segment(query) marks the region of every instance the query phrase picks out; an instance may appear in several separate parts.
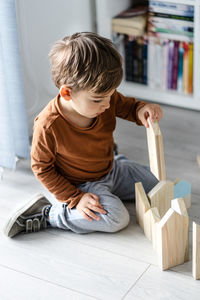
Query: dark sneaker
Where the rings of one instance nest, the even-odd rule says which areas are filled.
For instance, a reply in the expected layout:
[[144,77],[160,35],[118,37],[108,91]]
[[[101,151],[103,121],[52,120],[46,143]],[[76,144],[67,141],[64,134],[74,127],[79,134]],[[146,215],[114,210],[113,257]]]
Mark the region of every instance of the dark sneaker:
[[16,211],[11,215],[8,221],[5,225],[3,230],[4,234],[8,237],[13,237],[18,234],[22,232],[27,233],[35,232],[38,231],[43,228],[47,228],[47,220],[45,216],[45,209],[51,205],[51,203],[41,194],[37,194],[24,205]]

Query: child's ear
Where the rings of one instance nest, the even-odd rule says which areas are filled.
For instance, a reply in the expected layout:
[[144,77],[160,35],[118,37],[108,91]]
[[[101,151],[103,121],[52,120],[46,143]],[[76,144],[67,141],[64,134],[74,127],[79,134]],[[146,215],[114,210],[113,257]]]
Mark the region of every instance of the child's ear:
[[71,101],[71,88],[67,87],[69,86],[63,85],[62,85],[59,91],[60,94],[63,99],[64,97],[64,99],[69,101],[70,99]]

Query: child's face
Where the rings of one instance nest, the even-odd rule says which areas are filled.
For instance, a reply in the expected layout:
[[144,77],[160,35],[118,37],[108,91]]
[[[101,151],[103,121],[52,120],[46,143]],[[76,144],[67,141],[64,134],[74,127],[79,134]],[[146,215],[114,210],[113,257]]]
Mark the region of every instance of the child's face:
[[110,99],[112,94],[114,93],[115,89],[111,90],[111,91],[104,94],[96,94],[92,93],[89,91],[80,91],[76,93],[72,93],[71,98],[71,105],[73,109],[81,115],[86,117],[88,118],[92,118],[96,117],[102,113],[107,109],[110,107]]

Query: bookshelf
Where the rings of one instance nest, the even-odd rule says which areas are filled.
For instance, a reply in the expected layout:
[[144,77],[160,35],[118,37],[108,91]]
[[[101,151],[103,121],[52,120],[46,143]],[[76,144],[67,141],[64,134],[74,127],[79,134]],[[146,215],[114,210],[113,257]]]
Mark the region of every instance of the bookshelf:
[[[157,88],[151,88],[146,85],[141,84],[132,82],[123,81],[118,89],[121,92],[125,95],[129,96],[133,96],[137,98],[149,101],[172,105],[173,106],[177,106],[195,110],[200,110],[200,0],[159,0],[159,2],[167,2],[171,3],[184,4],[194,6],[194,48],[193,53],[194,57],[193,76],[193,94],[184,94],[174,90],[164,90]],[[96,0],[96,9],[97,29],[97,33],[108,38],[112,39],[112,35],[111,22],[113,17],[121,12],[131,6],[134,1],[128,0]]]

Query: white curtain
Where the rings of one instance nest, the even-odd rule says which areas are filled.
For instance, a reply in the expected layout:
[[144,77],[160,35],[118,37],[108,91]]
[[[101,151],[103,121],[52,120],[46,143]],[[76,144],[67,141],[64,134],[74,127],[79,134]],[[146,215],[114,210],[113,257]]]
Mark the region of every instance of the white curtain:
[[15,0],[0,0],[0,167],[15,168],[16,164],[16,158],[19,157],[25,158],[29,157],[30,148],[29,147],[28,130],[26,114],[25,99],[24,95],[22,75],[17,28],[15,4]]

